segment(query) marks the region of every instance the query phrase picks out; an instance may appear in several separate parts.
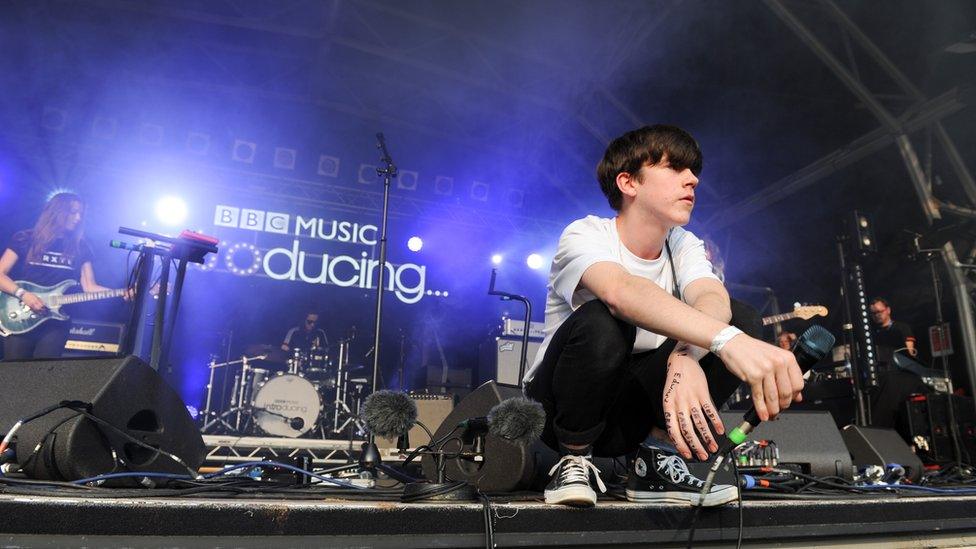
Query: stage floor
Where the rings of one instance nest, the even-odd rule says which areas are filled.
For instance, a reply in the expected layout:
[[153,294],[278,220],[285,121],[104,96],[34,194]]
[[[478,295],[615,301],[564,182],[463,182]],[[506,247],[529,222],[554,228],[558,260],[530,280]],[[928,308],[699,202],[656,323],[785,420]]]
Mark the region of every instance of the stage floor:
[[[484,547],[486,543],[486,506],[481,503],[409,504],[328,500],[161,498],[100,498],[0,495],[0,545],[26,547],[303,547]],[[782,500],[748,500],[743,504],[745,545],[838,546],[855,543],[864,546],[960,547],[976,545],[976,496],[878,497]],[[547,505],[530,497],[517,499],[492,497],[490,512],[495,543],[498,547],[637,546],[648,545],[685,546],[692,509],[686,506],[637,504],[613,499],[601,500],[594,509],[577,509]],[[738,506],[734,503],[724,507],[701,510],[695,535],[695,546],[734,544],[738,533]]]

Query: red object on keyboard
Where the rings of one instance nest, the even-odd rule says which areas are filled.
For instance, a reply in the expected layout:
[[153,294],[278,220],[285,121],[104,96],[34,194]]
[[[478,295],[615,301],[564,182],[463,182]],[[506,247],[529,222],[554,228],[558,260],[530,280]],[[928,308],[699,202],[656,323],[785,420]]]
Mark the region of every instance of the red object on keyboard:
[[215,245],[219,242],[219,238],[188,230],[184,230],[180,233],[179,238],[208,244]]

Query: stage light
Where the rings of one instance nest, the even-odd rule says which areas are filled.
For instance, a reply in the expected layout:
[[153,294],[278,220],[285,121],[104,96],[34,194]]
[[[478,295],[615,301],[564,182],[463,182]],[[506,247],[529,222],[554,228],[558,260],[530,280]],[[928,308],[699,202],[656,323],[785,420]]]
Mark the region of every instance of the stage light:
[[483,202],[487,201],[488,196],[489,192],[489,185],[486,183],[478,181],[473,181],[470,191],[470,197],[475,200]]
[[360,164],[358,172],[358,182],[361,184],[370,184],[378,180],[377,169],[376,165],[366,164]]
[[64,193],[75,193],[75,191],[71,189],[64,187],[57,187],[49,192],[46,196],[45,201],[46,202],[50,201],[53,197],[59,194]]
[[447,176],[436,176],[434,184],[434,190],[437,195],[451,195],[453,192],[454,179]]
[[503,256],[500,254],[495,254],[491,256],[491,262],[495,265],[499,265],[501,264],[503,260]]
[[421,238],[417,236],[412,236],[414,237],[409,238],[407,242],[407,246],[410,251],[417,252],[421,250],[423,246],[423,242]]
[[187,218],[187,207],[184,201],[178,197],[172,196],[166,196],[157,201],[155,208],[155,213],[159,221],[166,225],[175,226],[180,225]]
[[331,177],[337,177],[339,173],[339,158],[332,156],[322,154],[319,158],[317,173],[320,175]]
[[205,155],[208,153],[210,145],[210,134],[192,131],[188,133],[188,134],[185,146],[188,152],[198,155]]
[[397,179],[397,188],[405,190],[416,190],[419,175],[418,172],[409,170],[400,170]]
[[253,164],[256,153],[256,143],[247,141],[240,139],[235,139],[232,151],[232,160],[239,162],[250,164]]
[[297,153],[295,149],[280,147],[276,147],[273,162],[275,167],[280,169],[291,170],[295,169]]
[[544,265],[544,261],[541,255],[533,253],[527,257],[526,262],[530,268],[535,270],[539,269]]

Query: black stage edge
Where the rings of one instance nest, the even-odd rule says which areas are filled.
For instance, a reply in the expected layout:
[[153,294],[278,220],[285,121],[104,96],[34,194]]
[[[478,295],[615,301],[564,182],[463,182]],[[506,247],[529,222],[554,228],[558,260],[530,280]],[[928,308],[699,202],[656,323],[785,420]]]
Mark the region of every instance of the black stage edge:
[[[480,504],[414,504],[252,499],[104,499],[1,495],[0,500],[0,545],[27,547],[97,546],[102,547],[254,547],[281,546],[405,547],[485,547],[484,507]],[[925,546],[970,545],[976,541],[976,496],[938,497],[871,497],[860,499],[746,501],[744,543],[826,546],[852,542],[901,543],[922,541]],[[685,545],[691,507],[639,504],[608,500],[591,509],[574,509],[533,502],[495,502],[493,508],[495,540],[498,547],[589,547],[596,546]],[[701,511],[695,537],[695,546],[735,544],[739,513],[734,505]]]

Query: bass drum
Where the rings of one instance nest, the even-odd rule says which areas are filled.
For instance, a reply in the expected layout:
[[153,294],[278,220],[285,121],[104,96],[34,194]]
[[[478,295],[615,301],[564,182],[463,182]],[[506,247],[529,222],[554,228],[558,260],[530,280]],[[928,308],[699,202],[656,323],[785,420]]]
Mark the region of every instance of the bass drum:
[[322,410],[322,402],[317,388],[309,381],[298,375],[282,374],[270,379],[258,389],[252,403],[254,424],[262,431],[271,436],[297,437],[307,433],[315,427]]

